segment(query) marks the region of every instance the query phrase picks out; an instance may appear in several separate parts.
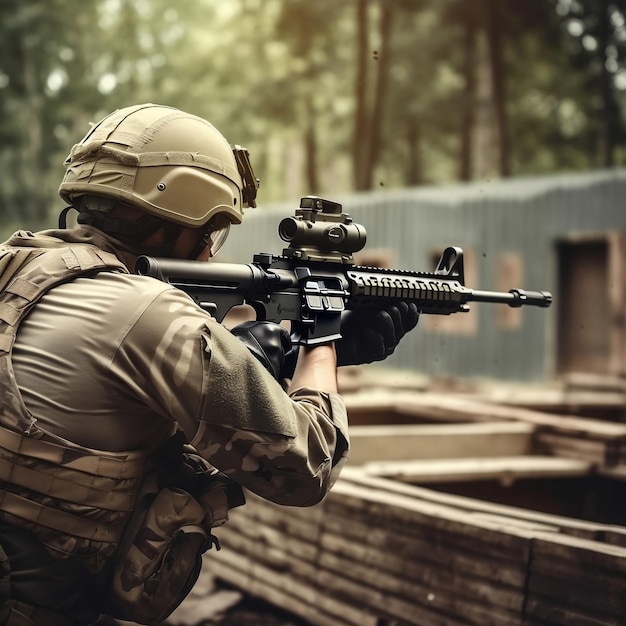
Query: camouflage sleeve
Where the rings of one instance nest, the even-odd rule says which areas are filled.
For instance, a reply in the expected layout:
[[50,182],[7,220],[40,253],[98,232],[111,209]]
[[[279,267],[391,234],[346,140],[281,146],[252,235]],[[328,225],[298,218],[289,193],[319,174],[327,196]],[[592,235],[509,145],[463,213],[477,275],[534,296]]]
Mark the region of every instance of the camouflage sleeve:
[[329,394],[309,389],[296,389],[289,396],[239,341],[220,325],[210,324],[205,335],[207,358],[204,363],[208,387],[197,431],[192,443],[210,462],[242,485],[266,499],[282,504],[298,506],[313,505],[321,500],[336,480],[347,458],[348,446],[347,418],[344,402],[338,394]]
[[135,376],[134,389],[155,411],[176,421],[199,453],[213,465],[250,490],[265,498],[281,504],[307,506],[319,502],[334,483],[347,457],[348,447],[347,420],[345,406],[340,396],[309,389],[296,389],[289,395],[250,353],[246,347],[223,326],[210,318],[182,293],[171,288],[162,292],[146,310],[127,335],[118,357]]

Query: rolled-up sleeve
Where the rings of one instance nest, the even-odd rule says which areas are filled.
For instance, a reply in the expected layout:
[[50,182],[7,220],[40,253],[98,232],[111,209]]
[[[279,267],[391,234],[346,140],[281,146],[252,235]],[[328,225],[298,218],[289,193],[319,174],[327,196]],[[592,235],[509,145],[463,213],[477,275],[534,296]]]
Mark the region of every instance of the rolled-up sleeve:
[[349,443],[345,405],[340,395],[304,388],[297,389],[288,394],[249,353],[246,347],[220,326],[210,325],[207,330],[204,365],[206,389],[204,405],[192,443],[210,462],[242,485],[266,499],[285,505],[306,506],[319,502],[333,485],[347,458]]

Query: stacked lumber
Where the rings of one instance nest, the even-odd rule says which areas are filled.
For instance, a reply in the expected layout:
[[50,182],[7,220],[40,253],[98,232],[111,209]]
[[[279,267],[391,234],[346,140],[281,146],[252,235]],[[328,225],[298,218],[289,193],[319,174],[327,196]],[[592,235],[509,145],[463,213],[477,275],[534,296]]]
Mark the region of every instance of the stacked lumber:
[[526,614],[527,618],[524,624],[528,626],[552,626],[556,624],[580,624],[586,626],[622,626],[626,621],[626,549],[570,536],[539,537],[533,539],[532,564],[529,570]]
[[555,626],[568,623],[589,626],[625,624],[626,610],[626,546],[624,530],[465,499],[369,476],[358,470],[347,470],[323,503],[309,509],[278,507],[249,493],[248,505],[232,512],[230,522],[218,532],[224,549],[209,556],[208,563],[215,576],[294,613],[316,626],[515,626]]
[[425,425],[357,426],[351,428],[350,465],[358,465],[369,475],[389,477],[414,484],[483,480],[493,480],[510,485],[518,479],[579,477],[588,475],[593,467],[589,461],[538,454],[536,449],[536,426],[519,422],[477,422],[479,423]]
[[352,424],[393,423],[453,423],[517,421],[534,426],[538,450],[550,455],[581,460],[607,467],[626,464],[626,424],[564,415],[551,414],[512,406],[506,406],[478,400],[470,396],[414,392],[389,392],[378,390],[372,393],[364,392],[346,395],[345,398]]
[[548,479],[599,474],[626,481],[626,425],[501,405],[468,395],[410,391],[399,387],[390,390],[359,391],[345,396],[351,423],[351,463],[323,503],[306,509],[277,506],[248,493],[248,504],[231,512],[231,521],[217,532],[224,549],[206,557],[213,576],[300,616],[314,626],[586,626],[623,626],[626,622],[626,528],[552,515],[427,489],[436,482],[497,480],[506,485],[520,478]]
[[[260,595],[316,625],[325,626],[378,626],[382,624],[439,624],[453,626],[465,624],[513,624],[523,602],[524,564],[527,560],[525,544],[513,538],[501,546],[495,540],[486,554],[475,554],[479,564],[467,556],[477,545],[471,532],[455,534],[448,529],[449,541],[435,540],[433,535],[446,534],[444,526],[454,522],[441,516],[441,529],[436,528],[434,512],[407,511],[368,489],[349,486],[340,481],[327,500],[306,519],[299,510],[281,510],[252,496],[244,509],[234,512],[228,525],[219,531],[223,549],[210,560],[215,575],[255,595]],[[481,571],[481,563],[497,557],[508,564],[497,575],[503,579],[493,591],[476,578],[476,570]],[[497,620],[485,621],[486,596],[495,601]],[[466,581],[466,597],[454,593],[461,579]],[[471,622],[464,619],[465,611],[475,615]],[[465,546],[464,559],[459,545]],[[420,527],[415,526],[425,514]]]
[[613,376],[606,374],[597,374],[585,372],[571,372],[565,374],[561,377],[566,390],[577,390],[601,392],[616,393],[621,393],[623,398],[626,393],[626,379],[622,376]]
[[613,421],[623,421],[626,416],[626,378],[577,373],[563,375],[558,382],[554,381],[548,384],[529,385],[522,383],[495,381],[477,381],[469,379],[429,377],[406,371],[374,366],[370,368],[340,368],[339,373],[340,392],[345,395],[371,391],[375,389],[383,391],[406,392],[417,391],[436,394],[461,395],[478,401],[518,407],[551,413],[582,416]]

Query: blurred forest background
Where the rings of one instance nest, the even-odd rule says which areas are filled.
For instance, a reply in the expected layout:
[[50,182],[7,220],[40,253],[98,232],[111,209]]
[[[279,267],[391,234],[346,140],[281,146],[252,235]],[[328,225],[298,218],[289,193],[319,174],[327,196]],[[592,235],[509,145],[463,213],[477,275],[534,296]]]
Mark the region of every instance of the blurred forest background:
[[211,120],[231,142],[249,147],[257,175],[261,178],[260,204],[297,199],[302,195],[412,186],[621,166],[625,161],[626,50],[626,0],[247,0],[0,0],[0,223],[3,236],[19,226],[32,229],[54,226],[61,203],[56,191],[64,172],[62,162],[72,146],[86,133],[89,123],[120,107],[147,101],[176,106]]

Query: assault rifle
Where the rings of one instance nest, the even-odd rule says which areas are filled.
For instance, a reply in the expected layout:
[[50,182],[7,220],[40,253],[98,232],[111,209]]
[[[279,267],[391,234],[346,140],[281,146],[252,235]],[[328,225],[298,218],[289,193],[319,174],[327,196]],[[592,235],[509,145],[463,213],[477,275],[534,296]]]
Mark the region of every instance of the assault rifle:
[[252,264],[189,261],[139,256],[134,272],[165,281],[184,291],[200,306],[221,322],[232,307],[245,304],[254,308],[258,320],[291,322],[292,341],[310,345],[340,338],[340,317],[343,310],[374,306],[379,309],[381,303],[405,300],[415,303],[422,314],[446,315],[469,310],[469,302],[503,303],[513,307],[528,306],[549,307],[553,298],[549,292],[512,289],[508,292],[481,291],[467,288],[464,283],[463,250],[458,247],[446,247],[433,273],[360,266],[354,264],[353,255],[366,245],[366,230],[343,211],[341,204],[313,196],[303,198],[294,216],[283,219],[279,224],[278,233],[282,240],[289,243],[281,255],[262,253],[254,255]]

